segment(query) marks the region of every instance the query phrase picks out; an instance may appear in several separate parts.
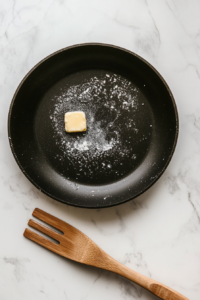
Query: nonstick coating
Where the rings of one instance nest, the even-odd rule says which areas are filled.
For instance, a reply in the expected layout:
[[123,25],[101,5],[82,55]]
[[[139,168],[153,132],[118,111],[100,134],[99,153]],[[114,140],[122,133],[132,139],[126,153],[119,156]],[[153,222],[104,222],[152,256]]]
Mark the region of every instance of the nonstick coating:
[[[176,145],[178,134],[178,116],[175,102],[172,93],[162,77],[150,64],[136,54],[118,47],[102,44],[82,44],[63,49],[47,57],[34,67],[21,82],[13,98],[10,108],[8,120],[8,132],[10,145],[14,156],[21,170],[34,185],[43,192],[56,200],[70,205],[88,208],[107,207],[123,203],[136,197],[145,191],[154,184],[165,170],[171,159]],[[64,131],[64,113],[69,110],[85,110],[88,123],[88,128],[86,133],[69,134]],[[80,90],[89,83],[93,84],[92,90],[85,102]],[[74,98],[69,100],[70,92]],[[86,148],[95,144],[95,148]],[[85,145],[79,141],[87,141]],[[82,149],[83,144],[86,149]]]

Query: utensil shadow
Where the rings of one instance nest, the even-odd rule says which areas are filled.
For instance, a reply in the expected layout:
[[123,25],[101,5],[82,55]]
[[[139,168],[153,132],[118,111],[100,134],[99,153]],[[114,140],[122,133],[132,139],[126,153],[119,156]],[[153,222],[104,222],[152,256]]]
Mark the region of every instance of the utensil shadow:
[[[122,295],[118,298],[127,298],[152,300],[156,300],[161,299],[135,283],[117,274],[90,266],[86,265],[83,265],[73,261],[67,260],[67,264],[68,264],[74,268],[75,268],[80,277],[81,275],[85,277],[88,276],[88,281],[91,281],[91,278],[94,278],[92,285],[94,290],[98,291],[98,289],[105,285],[111,289],[114,289],[120,292],[121,294]],[[62,263],[66,263],[66,258],[60,257],[60,259],[65,260],[65,262],[63,261]],[[110,295],[109,294],[107,298],[106,296],[103,300],[110,299]],[[95,290],[94,285],[96,285],[96,289]]]

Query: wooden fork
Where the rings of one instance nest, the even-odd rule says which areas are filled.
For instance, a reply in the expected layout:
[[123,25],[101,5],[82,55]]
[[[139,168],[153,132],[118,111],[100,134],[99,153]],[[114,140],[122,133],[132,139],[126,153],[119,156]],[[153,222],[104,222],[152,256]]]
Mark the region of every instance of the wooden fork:
[[179,293],[168,287],[152,279],[138,273],[121,264],[106,253],[89,238],[83,233],[74,227],[63,221],[37,208],[32,213],[32,215],[62,232],[63,234],[57,232],[31,219],[29,220],[28,225],[38,230],[51,237],[55,240],[59,242],[59,245],[26,228],[24,234],[25,237],[58,254],[74,261],[114,272],[131,280],[164,300],[190,300]]

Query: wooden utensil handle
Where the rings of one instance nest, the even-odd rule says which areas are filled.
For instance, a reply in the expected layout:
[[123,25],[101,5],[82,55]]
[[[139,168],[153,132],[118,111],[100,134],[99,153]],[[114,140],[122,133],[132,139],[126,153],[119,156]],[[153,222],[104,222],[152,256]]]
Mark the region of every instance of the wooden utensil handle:
[[184,296],[183,295],[168,287],[160,283],[155,281],[156,282],[151,283],[150,286],[149,291],[156,295],[162,299],[167,300],[190,300]]
[[104,254],[101,252],[102,256],[100,260],[96,259],[96,263],[92,265],[111,271],[120,275],[136,283],[154,294],[164,300],[189,300],[189,299],[172,289],[154,280],[136,272],[123,265],[105,253]]
[[114,267],[113,272],[118,273],[118,274],[123,276],[138,284],[154,294],[164,300],[189,300],[189,299],[172,289],[154,280],[136,272],[117,262],[117,265]]

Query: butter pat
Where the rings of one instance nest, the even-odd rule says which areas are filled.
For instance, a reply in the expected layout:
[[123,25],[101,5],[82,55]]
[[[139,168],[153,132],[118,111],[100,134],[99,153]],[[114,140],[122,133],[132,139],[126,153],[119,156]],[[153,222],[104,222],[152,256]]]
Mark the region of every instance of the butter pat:
[[65,128],[66,132],[81,132],[86,131],[86,120],[85,113],[80,111],[76,111],[72,112],[69,112],[65,113]]

